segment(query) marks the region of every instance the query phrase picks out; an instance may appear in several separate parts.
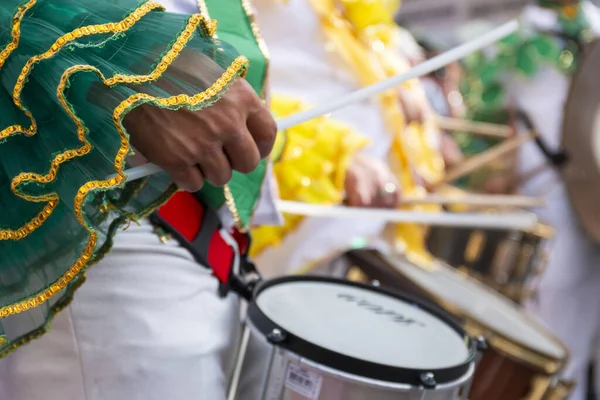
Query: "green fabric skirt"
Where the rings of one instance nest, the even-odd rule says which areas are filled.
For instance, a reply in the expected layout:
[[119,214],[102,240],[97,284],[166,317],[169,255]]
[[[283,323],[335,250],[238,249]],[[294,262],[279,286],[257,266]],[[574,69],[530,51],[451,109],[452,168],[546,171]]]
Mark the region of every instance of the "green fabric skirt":
[[[53,314],[68,302],[75,287],[82,283],[84,269],[98,261],[108,250],[117,228],[152,211],[173,193],[174,187],[165,173],[125,185],[123,172],[128,166],[128,157],[132,152],[122,121],[131,109],[147,102],[168,109],[184,107],[197,110],[216,102],[231,83],[247,69],[247,59],[239,56],[235,49],[213,37],[215,25],[200,15],[189,16],[167,13],[155,2],[129,0],[3,0],[0,5],[0,355],[4,355],[22,343],[43,332]],[[175,59],[192,55],[201,73],[201,79],[178,70]],[[216,203],[222,199],[222,191],[214,191]]]

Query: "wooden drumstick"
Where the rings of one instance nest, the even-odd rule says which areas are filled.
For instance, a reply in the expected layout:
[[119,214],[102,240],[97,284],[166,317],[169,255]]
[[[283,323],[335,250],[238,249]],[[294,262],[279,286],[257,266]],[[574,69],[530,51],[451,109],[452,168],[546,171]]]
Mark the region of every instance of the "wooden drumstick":
[[469,158],[452,169],[439,181],[432,185],[436,188],[443,184],[451,182],[471,173],[480,168],[516,149],[528,141],[535,139],[536,136],[533,132],[525,135],[519,135],[508,139],[482,153]]
[[[519,30],[521,21],[514,19],[489,32],[428,60],[401,74],[383,80],[343,96],[326,101],[319,106],[288,117],[277,122],[279,131],[292,127],[342,108],[348,105],[370,98],[410,80],[423,76],[464,57],[510,35]],[[162,171],[160,167],[154,164],[150,163],[129,169],[125,173],[127,183]],[[117,176],[113,175],[108,178]]]
[[480,213],[424,212],[354,207],[338,206],[325,206],[292,201],[276,200],[276,206],[280,212],[290,214],[325,218],[346,219],[365,219],[401,223],[414,223],[423,225],[446,226],[457,226],[487,229],[531,229],[538,223],[536,214],[522,211],[514,212],[504,212],[496,214],[488,213]]
[[511,137],[514,133],[512,128],[507,125],[503,125],[479,122],[470,121],[462,119],[446,118],[447,117],[436,116],[436,122],[439,128],[450,131],[465,131],[469,133],[496,138],[503,138],[505,139]]
[[474,194],[465,193],[464,195],[445,195],[431,194],[419,197],[415,196],[403,196],[400,201],[400,204],[428,204],[451,205],[481,206],[488,207],[515,207],[520,208],[541,207],[545,205],[544,199],[536,197],[513,195],[496,195]]

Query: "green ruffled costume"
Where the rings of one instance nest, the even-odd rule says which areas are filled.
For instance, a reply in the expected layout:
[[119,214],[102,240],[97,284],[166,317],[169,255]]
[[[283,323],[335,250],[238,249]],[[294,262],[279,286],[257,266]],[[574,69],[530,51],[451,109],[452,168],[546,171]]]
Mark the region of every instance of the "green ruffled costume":
[[[261,78],[250,81],[258,92],[262,86],[261,65],[248,71],[248,59],[241,57],[236,49],[213,36],[215,25],[203,15],[187,16],[167,13],[155,2],[131,0],[1,0],[0,5],[0,357],[45,331],[52,315],[69,302],[76,287],[84,281],[84,269],[100,260],[108,250],[117,228],[150,212],[169,198],[175,189],[165,173],[125,185],[122,171],[129,167],[126,156],[132,152],[122,120],[131,109],[146,102],[170,109],[185,107],[197,110],[212,104],[226,91],[229,84],[246,72]],[[247,175],[236,174],[229,185],[242,223],[248,224],[259,193],[265,169],[264,162],[254,173]],[[176,60],[191,56],[203,77],[195,78],[178,70]],[[206,187],[203,191],[205,198],[216,207],[224,203],[223,188]],[[250,20],[239,20],[221,24],[227,33],[250,27]]]

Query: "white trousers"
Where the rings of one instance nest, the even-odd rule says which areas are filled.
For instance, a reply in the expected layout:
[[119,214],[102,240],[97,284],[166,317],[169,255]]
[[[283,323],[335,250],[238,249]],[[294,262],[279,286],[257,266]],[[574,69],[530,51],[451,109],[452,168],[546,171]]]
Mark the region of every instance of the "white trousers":
[[194,262],[189,253],[173,242],[162,244],[147,221],[143,221],[141,226],[134,225],[117,236],[114,249],[101,263],[89,269],[87,282],[77,291],[72,305],[57,315],[50,332],[0,361],[0,400],[224,400],[227,381],[232,365],[234,349],[239,332],[239,303],[232,294],[225,301],[216,295],[217,282],[206,269]]

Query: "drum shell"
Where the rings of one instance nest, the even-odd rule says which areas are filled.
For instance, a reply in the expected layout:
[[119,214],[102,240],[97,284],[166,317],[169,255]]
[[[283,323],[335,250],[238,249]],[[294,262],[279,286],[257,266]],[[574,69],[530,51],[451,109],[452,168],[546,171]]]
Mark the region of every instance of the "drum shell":
[[500,353],[493,348],[489,348],[484,354],[476,370],[469,396],[469,400],[520,400],[524,399],[539,400],[543,399],[551,380],[547,377],[540,379],[539,371],[520,363],[516,362],[505,355]]
[[[263,334],[253,327],[251,322],[247,322],[245,333],[247,344],[245,353],[239,355],[243,357],[242,367],[239,376],[239,384],[234,390],[236,400],[453,400],[465,398],[462,392],[468,390],[475,367],[473,366],[465,376],[452,384],[440,385],[433,390],[426,390],[411,386],[365,378],[345,373],[310,361],[270,343]],[[286,386],[287,371],[290,364],[312,373],[320,377],[320,389],[317,397],[306,397],[291,389]]]
[[[493,339],[488,349],[484,352],[475,372],[469,396],[469,400],[547,400],[551,399],[564,400],[557,390],[552,389],[554,378],[553,374],[547,372],[528,362],[525,353],[521,359],[495,348]],[[364,251],[353,251],[346,256],[351,266],[347,273],[348,279],[366,282],[376,281],[385,286],[407,293],[419,299],[432,307],[447,311],[437,303],[436,299],[391,267],[378,257],[376,252]],[[456,320],[473,336],[481,335],[487,339],[493,337],[493,333],[488,333],[485,328],[465,319],[461,319],[455,315]]]

